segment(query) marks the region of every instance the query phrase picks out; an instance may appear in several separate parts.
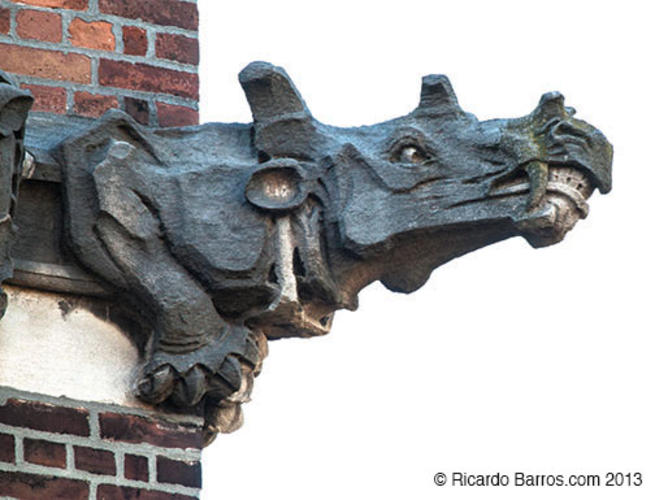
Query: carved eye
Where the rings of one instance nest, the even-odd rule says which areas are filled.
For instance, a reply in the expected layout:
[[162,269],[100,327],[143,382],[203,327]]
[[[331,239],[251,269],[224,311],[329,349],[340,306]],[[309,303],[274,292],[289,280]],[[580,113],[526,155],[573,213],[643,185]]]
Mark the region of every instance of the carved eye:
[[418,146],[414,145],[406,145],[401,148],[398,152],[396,156],[398,161],[402,163],[415,164],[423,163],[425,161],[430,157],[423,149]]

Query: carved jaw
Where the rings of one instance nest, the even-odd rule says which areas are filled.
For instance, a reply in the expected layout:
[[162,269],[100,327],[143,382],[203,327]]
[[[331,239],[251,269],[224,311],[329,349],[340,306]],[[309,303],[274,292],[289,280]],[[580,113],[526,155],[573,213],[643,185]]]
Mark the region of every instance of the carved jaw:
[[[248,320],[248,326],[261,330],[269,338],[292,337],[309,337],[327,334],[331,328],[334,308],[326,308],[325,304],[303,300],[301,293],[302,280],[309,272],[323,280],[322,287],[331,289],[335,286],[325,271],[324,262],[312,262],[312,259],[304,259],[311,266],[308,270],[305,262],[300,261],[302,254],[307,255],[308,247],[320,250],[320,243],[316,240],[305,241],[303,246],[294,233],[291,215],[276,218],[275,253],[275,262],[272,268],[278,287],[278,294],[274,301],[263,311],[256,314]],[[295,216],[306,221],[307,213],[301,212]],[[302,252],[298,251],[298,247],[303,248]]]
[[324,209],[322,191],[316,181],[316,166],[289,157],[272,159],[263,163],[252,173],[245,187],[245,197],[251,205],[268,217],[274,227],[270,251],[272,259],[267,279],[276,291],[275,297],[265,309],[254,312],[247,320],[248,326],[262,331],[269,338],[292,337],[309,337],[323,335],[329,332],[331,325],[337,291],[325,258],[323,245],[322,214]]
[[525,166],[524,173],[494,189],[493,196],[506,196],[527,194],[526,213],[515,220],[515,226],[534,248],[555,244],[562,240],[568,231],[572,229],[578,220],[586,218],[589,212],[589,207],[586,200],[590,197],[594,189],[591,180],[578,170],[571,167],[550,167],[544,162],[534,161]]
[[[561,94],[550,93],[543,96],[536,110],[525,118],[480,122],[458,113],[452,91],[444,77],[424,79],[424,93],[438,94],[427,108],[420,107],[402,123],[403,128],[414,127],[413,136],[401,140],[402,152],[413,152],[409,160],[403,160],[403,154],[393,155],[386,161],[362,154],[355,147],[345,147],[340,157],[344,174],[352,177],[358,197],[353,202],[345,205],[342,233],[345,247],[361,257],[367,264],[352,264],[363,269],[341,273],[340,288],[348,290],[351,297],[365,285],[380,278],[393,291],[410,292],[420,287],[435,268],[456,257],[501,240],[518,235],[524,236],[535,248],[556,243],[588,212],[587,200],[596,188],[605,193],[610,190],[612,149],[603,135],[589,124],[573,118],[574,110],[565,108]],[[433,119],[439,124],[438,133],[431,137],[419,131],[429,131]]]
[[535,111],[526,117],[509,123],[508,128],[510,137],[517,129],[529,139],[519,150],[518,154],[520,159],[534,155],[538,157],[524,163],[508,176],[494,183],[490,191],[490,196],[498,197],[527,194],[525,214],[514,219],[517,230],[533,247],[542,247],[557,243],[572,229],[578,220],[586,218],[590,209],[586,201],[597,187],[603,194],[611,190],[611,175],[612,147],[600,132],[585,122],[572,118],[576,110],[564,107],[564,97],[555,92],[544,95]]

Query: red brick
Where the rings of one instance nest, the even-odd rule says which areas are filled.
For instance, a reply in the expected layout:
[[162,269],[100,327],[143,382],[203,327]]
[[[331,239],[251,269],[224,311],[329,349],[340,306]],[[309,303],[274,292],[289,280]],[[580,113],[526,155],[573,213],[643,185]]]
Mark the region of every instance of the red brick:
[[87,500],[89,496],[89,489],[88,484],[82,481],[18,472],[8,472],[0,471],[0,495],[4,495],[25,500],[63,499],[70,500]]
[[66,468],[66,448],[64,444],[51,442],[43,440],[37,440],[26,438],[24,440],[24,458],[27,462],[40,465],[62,468]]
[[144,29],[134,26],[124,26],[122,30],[124,53],[130,55],[138,55],[142,56],[146,54],[148,46],[147,34]]
[[175,95],[198,100],[199,94],[198,87],[199,83],[197,74],[157,67],[139,63],[134,64],[122,61],[115,61],[101,58],[98,71],[100,85]]
[[0,462],[15,463],[15,445],[14,436],[7,434],[0,434]]
[[124,477],[127,479],[147,482],[149,478],[148,460],[147,457],[127,454],[124,457]]
[[119,104],[116,96],[112,96],[93,94],[86,92],[76,92],[74,96],[74,112],[78,115],[92,117],[100,117],[108,110],[112,108],[117,108]]
[[148,443],[156,446],[178,448],[190,448],[201,449],[203,442],[201,429],[196,427],[188,427],[151,420],[140,416],[111,413],[101,413],[99,416],[101,437],[105,439],[133,443]]
[[199,116],[198,111],[188,107],[175,105],[159,102],[157,102],[157,113],[159,125],[163,127],[173,127],[199,124]]
[[96,474],[116,476],[116,465],[114,455],[111,451],[101,450],[79,446],[74,446],[75,467],[79,470],[87,471]]
[[177,484],[190,487],[201,488],[202,480],[201,466],[199,462],[186,462],[172,459],[162,456],[157,456],[157,481],[160,483]]
[[95,21],[87,22],[80,18],[75,18],[69,26],[69,39],[72,45],[86,48],[109,51],[115,50],[115,38],[112,29],[112,23],[101,21]]
[[198,500],[198,498],[180,494],[175,494],[151,490],[146,490],[128,487],[121,487],[113,485],[104,484],[98,486],[97,495],[97,500]]
[[78,83],[91,83],[91,62],[87,56],[76,54],[65,54],[60,52],[0,43],[0,68],[8,72],[24,75],[56,80],[63,80]]
[[155,47],[156,51],[156,56],[160,58],[172,60],[188,64],[198,65],[199,61],[199,44],[197,38],[192,38],[181,35],[162,33],[158,33],[156,39]]
[[16,16],[16,32],[18,36],[24,39],[32,39],[50,42],[61,42],[62,38],[62,20],[60,15],[55,13],[28,9],[23,9],[18,12]]
[[148,102],[143,100],[129,97],[124,98],[125,107],[125,111],[131,116],[138,122],[145,125],[149,125],[150,119],[149,105]]
[[149,23],[167,26],[175,26],[191,30],[198,30],[198,11],[196,3],[166,0],[99,0],[99,8],[102,13],[111,14],[132,19],[140,19]]
[[6,8],[0,8],[0,34],[5,34],[9,33],[10,29],[10,10]]
[[49,404],[12,398],[8,400],[4,406],[0,406],[0,423],[13,426],[64,434],[71,434],[81,436],[89,436],[89,415],[87,411],[82,409],[60,407]]
[[14,3],[25,4],[43,7],[57,8],[61,8],[77,10],[86,10],[88,5],[88,0],[10,0]]
[[24,84],[20,86],[30,91],[35,99],[34,104],[31,109],[33,111],[49,112],[53,113],[64,114],[66,113],[67,100],[66,89],[61,87],[56,87],[28,84]]

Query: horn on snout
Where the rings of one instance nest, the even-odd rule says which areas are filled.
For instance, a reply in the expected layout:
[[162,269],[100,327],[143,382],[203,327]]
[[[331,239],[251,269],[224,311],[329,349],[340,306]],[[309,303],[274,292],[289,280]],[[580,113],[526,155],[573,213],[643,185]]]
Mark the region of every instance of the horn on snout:
[[444,75],[431,75],[423,76],[419,109],[440,109],[444,110],[461,111],[456,95],[448,78]]
[[553,92],[549,92],[542,95],[538,104],[532,115],[542,121],[547,121],[553,118],[562,118],[572,116],[576,111],[572,108],[564,106],[564,96],[559,92],[555,91]]
[[311,115],[300,94],[283,68],[278,67],[266,62],[257,61],[251,63],[239,73],[239,81],[246,95],[255,122],[264,122],[287,118],[292,115],[297,119],[302,119],[303,116],[309,119]]

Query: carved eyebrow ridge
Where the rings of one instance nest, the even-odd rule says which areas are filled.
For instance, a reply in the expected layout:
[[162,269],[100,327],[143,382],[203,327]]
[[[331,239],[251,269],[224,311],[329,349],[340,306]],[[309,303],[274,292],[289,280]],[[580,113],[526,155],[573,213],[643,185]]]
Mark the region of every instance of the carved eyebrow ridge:
[[415,145],[420,147],[427,153],[432,153],[433,151],[429,144],[429,140],[424,132],[414,127],[405,126],[395,131],[385,142],[389,142],[390,144],[385,150],[385,154],[393,156],[401,146]]

